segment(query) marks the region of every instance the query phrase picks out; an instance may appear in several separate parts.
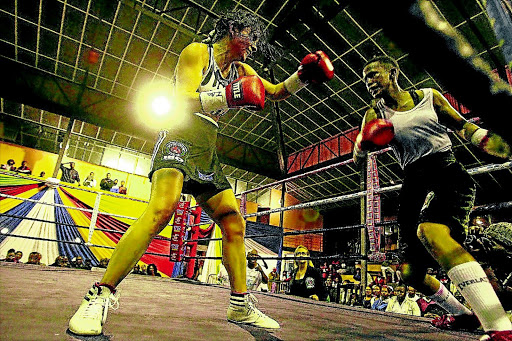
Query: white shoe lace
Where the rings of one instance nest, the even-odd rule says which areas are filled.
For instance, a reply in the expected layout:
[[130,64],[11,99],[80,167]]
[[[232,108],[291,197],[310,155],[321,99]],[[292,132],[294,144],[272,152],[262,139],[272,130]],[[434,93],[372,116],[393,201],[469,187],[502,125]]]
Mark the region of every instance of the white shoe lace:
[[109,301],[108,303],[110,308],[113,310],[117,310],[119,307],[119,303],[120,291],[121,290],[117,289],[115,294],[110,294],[108,299]]
[[256,314],[260,317],[266,317],[266,315],[257,308],[256,309],[256,305],[258,302],[257,298],[251,293],[248,293],[247,296],[247,301],[249,310],[248,313],[254,312]]
[[102,297],[97,295],[90,300],[88,304],[85,308],[82,315],[85,318],[97,318],[102,316],[105,303],[106,305],[107,303],[112,310],[117,310],[119,307],[119,301],[120,293],[118,289],[115,294],[109,294],[108,298]]

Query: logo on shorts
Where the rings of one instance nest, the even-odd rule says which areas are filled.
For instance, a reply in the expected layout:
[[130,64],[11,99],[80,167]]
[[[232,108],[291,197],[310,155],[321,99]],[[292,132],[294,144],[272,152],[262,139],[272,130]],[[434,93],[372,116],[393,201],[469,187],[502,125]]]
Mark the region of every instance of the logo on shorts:
[[315,279],[312,277],[309,277],[305,278],[305,284],[307,289],[311,289],[315,288]]
[[188,147],[183,144],[183,143],[176,141],[170,141],[165,145],[164,152],[166,155],[163,156],[163,160],[172,160],[183,163],[185,160],[186,156],[188,152]]
[[214,173],[206,174],[204,174],[199,171],[197,171],[199,179],[205,181],[212,182],[214,179]]

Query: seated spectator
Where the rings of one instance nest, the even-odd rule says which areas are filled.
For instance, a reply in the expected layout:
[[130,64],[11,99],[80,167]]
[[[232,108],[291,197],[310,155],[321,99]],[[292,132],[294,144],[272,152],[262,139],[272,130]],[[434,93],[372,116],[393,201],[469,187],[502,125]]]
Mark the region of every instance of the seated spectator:
[[99,268],[104,268],[106,269],[108,265],[109,261],[109,258],[104,258],[102,259],[101,259],[98,265]]
[[17,174],[18,173],[21,173],[25,175],[31,175],[32,173],[31,169],[28,167],[27,162],[28,161],[22,161],[22,163],[20,167],[16,169]]
[[5,258],[1,260],[1,261],[17,263],[18,261],[16,259],[16,253],[15,249],[11,249],[13,248],[9,249]]
[[365,289],[365,295],[362,300],[362,305],[364,308],[371,309],[372,300],[373,296],[372,292],[372,288],[371,286],[367,286]]
[[34,251],[29,254],[28,261],[27,260],[26,264],[43,265],[43,266],[46,264],[42,264],[40,261],[42,257],[42,255],[38,252]]
[[141,274],[140,270],[140,266],[139,264],[135,264],[135,265],[131,273],[134,274]]
[[73,258],[70,265],[72,268],[83,269],[85,264],[84,265],[83,258],[80,256],[76,256],[78,257]]
[[91,261],[90,259],[86,259],[85,258],[84,263],[82,268],[85,270],[91,270],[93,266]]
[[389,299],[388,305],[385,311],[387,312],[391,312],[410,315],[421,316],[421,312],[419,307],[417,303],[413,300],[407,297],[406,292],[406,286],[400,285],[395,288],[396,295]]
[[127,188],[125,184],[125,181],[121,181],[121,185],[119,187],[119,194],[127,194]]
[[162,277],[160,276],[162,275],[158,272],[157,267],[156,265],[152,263],[147,266],[147,275],[152,276]]
[[409,298],[413,300],[416,302],[420,297],[416,294],[416,289],[410,286],[409,285],[407,289],[408,291],[408,295],[407,293],[408,298]]
[[141,264],[140,267],[140,274],[142,275],[146,275],[147,273],[147,266],[145,264]]
[[385,311],[387,307],[390,298],[389,297],[389,291],[388,286],[384,285],[380,290],[380,297],[373,302],[371,309],[374,310]]
[[57,256],[54,263],[53,263],[49,266],[62,267],[70,267],[70,265],[67,257],[65,256]]
[[352,292],[347,303],[350,306],[362,306],[362,302],[360,296],[358,296],[356,292]]
[[84,187],[87,187],[92,188],[96,187],[97,183],[95,179],[94,178],[94,172],[90,172],[90,173],[84,181],[83,183]]
[[314,300],[320,300],[325,301],[327,298],[327,292],[325,289],[324,284],[320,270],[313,267],[311,260],[309,260],[309,250],[300,244],[295,251],[295,268],[292,274],[289,289],[289,294],[304,297],[308,297]]
[[[75,168],[75,163],[73,162],[69,162],[67,163],[63,163],[59,166],[62,172],[61,179],[59,179],[63,182],[74,184],[76,181],[79,187],[80,185],[80,177],[78,172]],[[63,166],[66,164],[69,164],[69,168]]]
[[44,171],[42,171],[39,176],[39,177],[44,178],[46,174]]
[[119,193],[118,179],[116,179],[113,181],[113,185],[110,190],[110,191],[115,193]]
[[6,164],[4,164],[0,165],[0,169],[6,170],[9,171],[16,171],[15,162],[13,159],[9,159]]
[[105,178],[102,179],[100,183],[100,189],[106,191],[110,191],[114,183],[112,179],[111,178],[111,174],[109,173],[107,173]]
[[372,290],[372,296],[373,296],[370,302],[371,305],[370,308],[372,307],[376,300],[379,300],[381,295],[381,287],[377,285],[373,285]]
[[16,262],[21,263],[22,263],[21,260],[23,256],[23,252],[18,250],[15,254]]

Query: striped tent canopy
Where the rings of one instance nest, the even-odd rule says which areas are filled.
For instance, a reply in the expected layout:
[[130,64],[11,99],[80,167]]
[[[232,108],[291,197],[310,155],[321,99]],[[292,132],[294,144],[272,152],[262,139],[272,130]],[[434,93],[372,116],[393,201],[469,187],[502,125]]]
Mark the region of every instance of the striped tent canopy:
[[[0,257],[4,258],[10,248],[24,252],[21,262],[26,262],[30,253],[36,251],[42,254],[41,263],[52,264],[59,255],[72,259],[78,256],[90,260],[93,266],[97,266],[102,258],[111,258],[113,249],[123,234],[134,221],[131,217],[139,217],[147,206],[147,202],[136,200],[130,200],[125,197],[101,193],[95,228],[89,241],[89,228],[93,215],[92,210],[98,198],[98,192],[86,191],[68,186],[48,186],[43,179],[23,177],[0,172],[0,193],[5,195],[0,197]],[[169,262],[169,251],[172,229],[169,225],[152,242],[138,264],[155,264],[162,276],[174,277],[180,273],[175,267],[182,264]],[[201,228],[209,228],[207,216],[200,220],[206,223]],[[113,216],[101,213],[115,214]]]

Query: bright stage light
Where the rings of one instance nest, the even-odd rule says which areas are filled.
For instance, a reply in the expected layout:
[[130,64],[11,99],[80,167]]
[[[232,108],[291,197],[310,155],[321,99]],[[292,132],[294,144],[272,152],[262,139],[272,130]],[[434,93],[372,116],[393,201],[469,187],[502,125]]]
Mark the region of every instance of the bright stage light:
[[161,116],[166,114],[170,112],[171,106],[169,99],[164,96],[160,96],[153,99],[151,106],[153,110],[157,115]]
[[7,234],[9,231],[9,229],[7,228],[3,228],[0,232],[2,234]]
[[146,125],[153,128],[162,129],[172,125],[183,124],[183,118],[187,116],[183,107],[183,101],[179,101],[173,93],[172,84],[167,80],[162,82],[149,82],[142,87],[138,89],[135,101],[135,110],[139,119]]
[[74,241],[77,243],[81,243],[82,242],[80,238],[78,236],[77,239],[76,237]]

